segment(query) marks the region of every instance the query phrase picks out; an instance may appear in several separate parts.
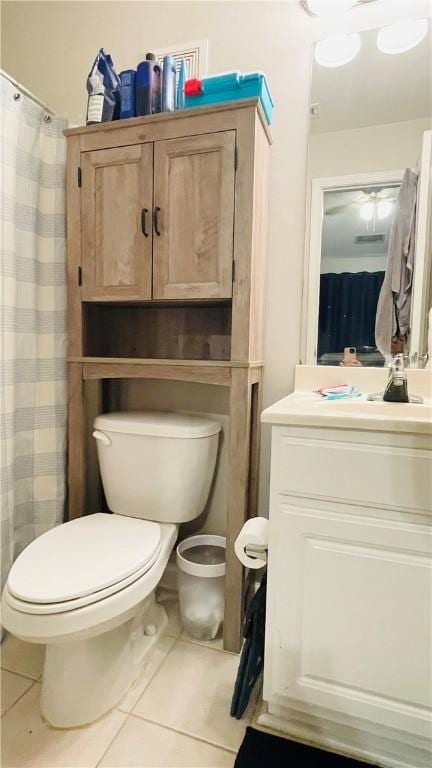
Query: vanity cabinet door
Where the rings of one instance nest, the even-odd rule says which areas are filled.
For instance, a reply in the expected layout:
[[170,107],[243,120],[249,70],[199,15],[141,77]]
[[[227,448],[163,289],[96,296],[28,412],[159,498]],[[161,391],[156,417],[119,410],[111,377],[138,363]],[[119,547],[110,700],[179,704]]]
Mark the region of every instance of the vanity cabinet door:
[[232,296],[232,277],[235,167],[235,130],[155,142],[155,191],[154,252],[153,295],[155,299],[185,299],[228,298]]
[[82,261],[83,277],[82,296],[84,300],[151,299],[152,261],[152,228],[151,221],[153,186],[153,143],[95,151],[84,153],[81,160],[82,178],[81,210],[82,226]]
[[356,519],[356,515],[332,512],[280,498],[277,507],[271,510],[271,531],[269,547],[270,574],[268,592],[271,597],[268,620],[270,629],[267,637],[264,699],[291,710],[301,710],[313,715],[326,710],[331,718],[350,716],[423,737],[428,737],[430,708],[430,640],[429,609],[431,597],[430,568],[430,530],[424,525],[410,525],[376,519]]
[[[430,563],[431,541],[428,462],[431,454],[424,449],[424,440],[407,435],[398,436],[399,445],[386,445],[390,438],[372,434],[355,438],[346,431],[293,428],[273,428],[271,482],[267,627],[264,676],[264,697],[278,717],[278,708],[294,719],[296,711],[324,720],[372,723],[423,738],[428,737],[431,700],[430,677],[430,608],[432,596]],[[405,493],[391,496],[388,481],[398,482],[402,472],[407,487]],[[351,482],[341,476],[349,470],[335,452],[344,453],[351,465]],[[371,489],[367,497],[361,493],[357,478]],[[388,462],[380,464],[381,480],[375,470],[381,456]]]

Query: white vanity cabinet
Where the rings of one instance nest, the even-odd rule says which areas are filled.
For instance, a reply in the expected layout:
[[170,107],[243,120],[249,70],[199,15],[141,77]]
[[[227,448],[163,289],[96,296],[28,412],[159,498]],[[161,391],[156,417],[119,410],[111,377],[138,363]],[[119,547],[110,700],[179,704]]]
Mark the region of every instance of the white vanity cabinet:
[[429,766],[428,743],[431,733],[431,440],[428,434],[286,425],[272,427],[272,444],[266,642],[263,697],[268,706],[259,722],[329,748],[339,749],[387,766]]

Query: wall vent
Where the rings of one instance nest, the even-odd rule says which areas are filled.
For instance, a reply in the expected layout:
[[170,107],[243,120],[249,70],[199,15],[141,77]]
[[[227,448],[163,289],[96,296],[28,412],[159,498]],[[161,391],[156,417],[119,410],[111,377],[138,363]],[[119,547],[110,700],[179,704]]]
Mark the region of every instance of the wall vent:
[[205,39],[193,42],[167,46],[153,51],[157,61],[161,66],[165,55],[172,55],[176,62],[176,67],[178,72],[182,58],[185,60],[187,78],[201,78],[207,76],[208,44],[208,40]]
[[356,244],[365,244],[370,243],[385,242],[385,234],[376,233],[374,234],[370,234],[356,235],[354,239]]

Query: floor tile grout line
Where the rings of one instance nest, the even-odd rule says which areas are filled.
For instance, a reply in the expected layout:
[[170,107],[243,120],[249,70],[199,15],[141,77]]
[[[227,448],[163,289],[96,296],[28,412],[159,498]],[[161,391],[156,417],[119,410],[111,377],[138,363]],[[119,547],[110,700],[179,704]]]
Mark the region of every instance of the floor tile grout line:
[[160,727],[188,737],[231,753],[237,754],[238,749],[233,748],[214,741],[209,740],[191,733],[174,727],[148,717],[145,717],[135,712],[130,712],[129,716],[145,722],[151,723]]
[[187,645],[191,645],[195,647],[203,648],[203,649],[211,651],[215,651],[219,653],[228,653],[228,655],[237,655],[235,654],[231,654],[228,652],[223,651],[222,649],[214,648],[198,641],[196,642],[188,640],[186,640],[180,636],[181,637],[177,638],[177,642],[185,643]]
[[[4,718],[18,703],[27,693],[29,693],[34,686],[37,682],[36,680],[32,680],[31,684],[26,690],[22,692],[16,700],[1,714],[1,718]],[[30,680],[30,678],[26,678],[24,679]]]
[[[104,758],[118,736],[126,724],[129,714],[124,712],[120,712],[123,716],[124,714],[124,718],[118,729],[116,731],[113,737],[104,751],[100,757],[94,765],[94,768],[98,768],[100,766],[101,762]],[[111,710],[114,711],[116,710]]]
[[[164,663],[166,659],[174,648],[176,642],[174,638],[169,637],[168,639],[173,640],[173,642],[171,646],[158,666],[153,673],[140,694],[138,698],[134,703],[132,709],[136,706],[144,693],[154,678],[161,668]],[[123,713],[129,714],[133,711],[131,710],[122,709],[121,704],[118,704],[117,707]],[[129,693],[131,689],[129,689],[124,696],[125,699]]]
[[233,653],[220,648],[214,648],[211,646],[202,642],[186,640],[180,636],[178,637],[176,642],[180,642],[185,644],[189,646],[193,646],[195,648],[201,648],[221,654],[221,653],[227,656],[233,656],[237,658],[240,663],[240,654]]
[[217,647],[213,647],[207,643],[211,642],[213,641],[201,641],[197,640],[187,637],[185,637],[181,634],[177,639],[195,646],[207,648],[217,651],[221,653],[233,655],[239,655],[234,653],[227,651],[223,648]]
[[38,682],[42,674],[41,672],[39,676],[35,677],[29,673],[19,672],[15,669],[8,667],[3,664],[0,665],[1,670],[9,672],[20,676],[33,681],[34,682]]
[[167,634],[166,636],[170,637],[176,640],[180,640],[183,642],[194,645],[194,646],[207,647],[213,650],[218,650],[218,651],[226,653],[223,648],[211,647],[213,646],[209,644],[214,641],[201,641],[193,638],[185,634],[184,635],[185,630],[181,630],[179,634],[173,635],[175,634]]

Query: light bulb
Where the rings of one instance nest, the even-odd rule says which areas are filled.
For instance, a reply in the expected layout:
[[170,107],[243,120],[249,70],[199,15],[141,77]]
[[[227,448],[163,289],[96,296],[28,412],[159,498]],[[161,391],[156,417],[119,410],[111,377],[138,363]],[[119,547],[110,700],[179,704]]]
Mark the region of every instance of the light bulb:
[[359,33],[353,33],[348,35],[338,35],[318,42],[315,47],[315,59],[320,66],[329,67],[336,67],[344,65],[348,63],[355,58],[359,51],[361,46],[361,39]]
[[317,16],[332,16],[343,13],[351,8],[355,4],[356,0],[306,0],[310,12]]
[[405,52],[415,47],[423,40],[426,35],[428,27],[428,19],[417,19],[415,20],[407,20],[384,27],[379,30],[377,38],[377,46],[380,51],[387,54],[397,54]]
[[393,209],[393,203],[388,200],[382,200],[378,203],[377,210],[377,215],[379,220],[382,220],[388,217],[391,213]]
[[364,220],[368,222],[372,220],[373,219],[374,211],[374,203],[370,201],[368,201],[363,204],[360,209],[360,217]]

